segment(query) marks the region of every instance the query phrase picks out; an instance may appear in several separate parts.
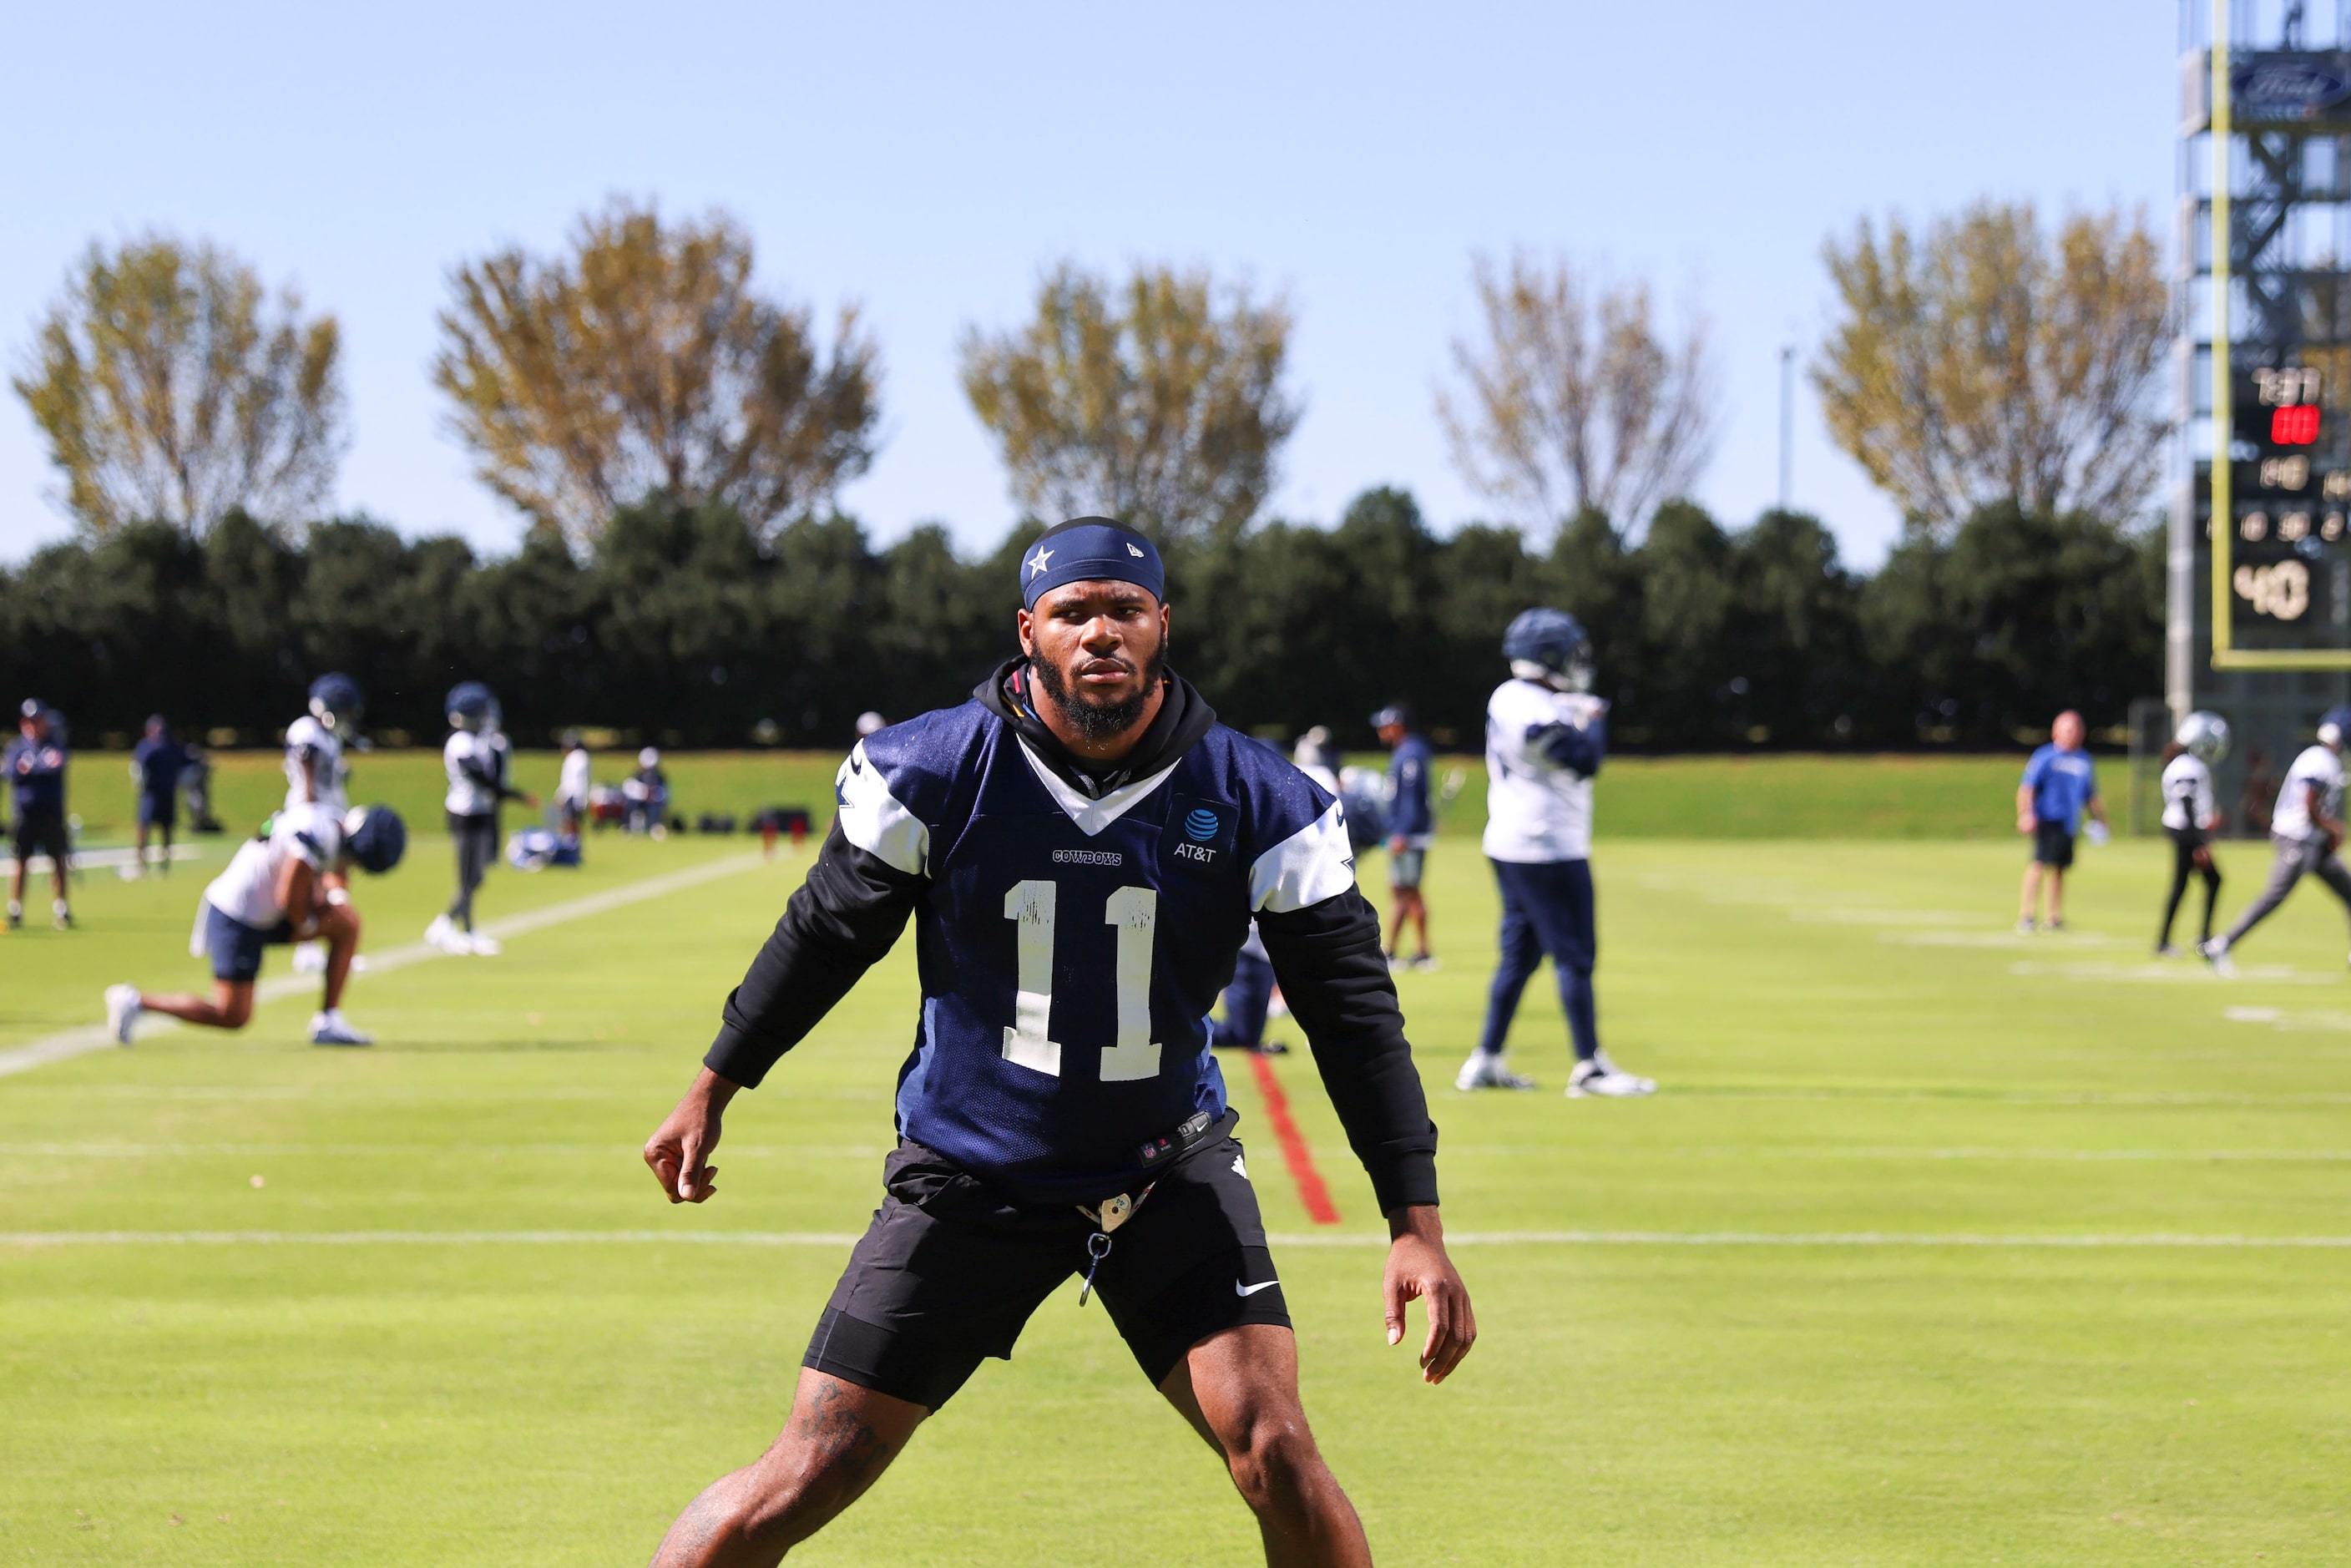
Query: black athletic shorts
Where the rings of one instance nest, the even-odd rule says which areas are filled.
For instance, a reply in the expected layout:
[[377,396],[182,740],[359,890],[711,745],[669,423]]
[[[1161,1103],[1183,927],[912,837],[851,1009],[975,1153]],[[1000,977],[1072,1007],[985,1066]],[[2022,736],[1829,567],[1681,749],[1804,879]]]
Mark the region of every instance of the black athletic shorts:
[[[1030,1314],[1086,1268],[1092,1223],[1071,1206],[1018,1205],[921,1145],[904,1141],[884,1164],[885,1197],[820,1319],[803,1365],[935,1410],[945,1405],[987,1356],[1007,1359]],[[1228,1136],[1205,1145],[1167,1170],[1112,1239],[1095,1278],[1095,1296],[1155,1387],[1199,1342],[1238,1324],[1290,1322],[1240,1144]],[[1079,1311],[1071,1287],[1055,1310]]]
[[2036,821],[2032,861],[2062,870],[2071,867],[2074,858],[2074,837],[2064,821],[2043,819]]
[[27,865],[35,855],[47,855],[60,868],[70,859],[70,841],[66,816],[62,810],[18,811],[13,830],[13,852],[20,866]]

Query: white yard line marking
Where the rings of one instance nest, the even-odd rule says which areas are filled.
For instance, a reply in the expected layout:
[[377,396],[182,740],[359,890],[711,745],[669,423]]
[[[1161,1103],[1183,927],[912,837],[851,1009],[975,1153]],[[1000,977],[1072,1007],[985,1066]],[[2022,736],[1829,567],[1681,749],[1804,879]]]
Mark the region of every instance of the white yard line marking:
[[[139,852],[135,845],[106,849],[77,852],[69,858],[72,870],[128,866],[137,861]],[[204,851],[200,845],[176,842],[168,852],[170,861],[176,862],[204,858]],[[36,854],[27,866],[27,875],[47,875],[53,869],[52,860],[47,854]],[[0,854],[0,875],[13,875],[16,862],[13,855]],[[159,855],[165,852],[158,845],[150,854]]]
[[[502,941],[676,892],[769,862],[763,854],[754,852],[715,861],[569,900],[486,925],[484,933]],[[0,1076],[26,1072],[43,1066],[113,1048],[113,1037],[102,1023],[68,1030],[0,1051]],[[366,954],[371,978],[413,965],[452,956],[420,942]],[[255,990],[257,1006],[315,991],[320,982],[315,975],[285,975],[261,983]],[[173,1019],[142,1019],[141,1033],[152,1035],[180,1027]]]
[[[2022,977],[2044,976],[2086,982],[2164,985],[2168,984],[2215,985],[2222,981],[2209,967],[2193,961],[2154,961],[2136,965],[2088,962],[2067,964],[2026,962],[2012,963],[2010,973]],[[2333,986],[2338,977],[2330,974],[2301,973],[2290,966],[2240,967],[2235,978],[2242,982],[2275,985]]]
[[[2351,1249],[2351,1236],[2202,1234],[2019,1234],[1844,1232],[1535,1231],[1449,1232],[1448,1245],[1573,1247],[1647,1246],[1708,1248],[2069,1249]],[[860,1237],[856,1232],[662,1230],[549,1230],[484,1231],[350,1230],[346,1231],[191,1230],[167,1231],[0,1231],[0,1247],[47,1249],[79,1246],[601,1246],[676,1245],[758,1248],[853,1246]],[[1379,1232],[1274,1233],[1268,1239],[1276,1247],[1384,1248],[1390,1239]]]
[[[1969,1147],[1763,1147],[1714,1146],[1640,1150],[1630,1156],[1668,1159],[1767,1159],[1948,1162],[1954,1161],[2121,1163],[2151,1162],[2214,1163],[2351,1163],[2351,1149],[2100,1149]],[[1447,1144],[1447,1156],[1559,1157],[1562,1152],[1556,1146]],[[1627,1150],[1593,1150],[1593,1155],[1615,1162],[1628,1158]],[[2,1153],[14,1145],[0,1145]]]
[[53,1231],[0,1232],[0,1246],[43,1248],[88,1245],[118,1246],[459,1246],[619,1245],[665,1244],[761,1247],[850,1247],[861,1238],[858,1232],[807,1232],[613,1230],[413,1231],[381,1230],[296,1232],[241,1230],[188,1231]]
[[[316,1143],[312,1142],[0,1142],[0,1158],[88,1159],[208,1158],[264,1159],[355,1158],[635,1159],[641,1149],[634,1144],[524,1143],[495,1145],[397,1142]],[[1726,1145],[1646,1148],[1633,1157],[1658,1159],[1962,1162],[2351,1164],[2351,1149],[2088,1149],[1980,1146],[1942,1147],[1761,1147]],[[724,1145],[727,1157],[845,1160],[880,1159],[889,1151],[881,1145]],[[1489,1144],[1447,1145],[1448,1157],[1559,1157],[1556,1146]],[[1591,1156],[1622,1162],[1627,1155],[1622,1150],[1593,1150]]]
[[[337,1157],[434,1158],[584,1158],[636,1160],[643,1145],[543,1143],[489,1145],[412,1142],[329,1144],[297,1142],[131,1143],[0,1142],[0,1156],[86,1159],[202,1158],[211,1157],[270,1159]],[[730,1158],[882,1159],[891,1151],[881,1145],[743,1145],[728,1141],[723,1146]]]

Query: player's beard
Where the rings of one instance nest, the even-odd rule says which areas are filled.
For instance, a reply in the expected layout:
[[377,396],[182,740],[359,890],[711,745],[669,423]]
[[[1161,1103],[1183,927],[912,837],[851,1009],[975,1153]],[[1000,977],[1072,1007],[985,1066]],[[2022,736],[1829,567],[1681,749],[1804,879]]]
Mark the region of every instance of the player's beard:
[[1144,680],[1130,697],[1109,703],[1091,701],[1071,690],[1053,664],[1032,655],[1029,662],[1041,692],[1084,737],[1096,741],[1122,735],[1139,722],[1152,695],[1164,681],[1167,647],[1165,638],[1144,664]]

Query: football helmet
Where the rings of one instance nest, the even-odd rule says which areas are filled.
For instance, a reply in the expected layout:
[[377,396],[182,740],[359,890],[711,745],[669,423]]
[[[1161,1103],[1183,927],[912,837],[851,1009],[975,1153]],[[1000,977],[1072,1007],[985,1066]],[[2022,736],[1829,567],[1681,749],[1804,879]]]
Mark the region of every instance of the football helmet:
[[1582,692],[1590,690],[1594,674],[1589,637],[1574,616],[1556,609],[1539,607],[1521,612],[1510,623],[1503,637],[1502,651],[1519,677],[1541,681],[1564,690]]
[[405,851],[405,823],[391,807],[380,804],[352,809],[344,821],[347,852],[364,869],[374,875],[387,873],[398,864]]
[[308,711],[329,730],[339,735],[348,735],[358,727],[364,707],[364,695],[357,682],[346,674],[337,672],[322,675],[312,683],[308,694]]
[[496,728],[502,716],[497,700],[486,684],[476,681],[466,681],[452,688],[444,701],[444,710],[449,723],[454,729],[477,733]]
[[2231,737],[2228,722],[2217,713],[2200,710],[2189,714],[2179,727],[2175,737],[2178,744],[2209,766],[2217,764],[2228,754]]

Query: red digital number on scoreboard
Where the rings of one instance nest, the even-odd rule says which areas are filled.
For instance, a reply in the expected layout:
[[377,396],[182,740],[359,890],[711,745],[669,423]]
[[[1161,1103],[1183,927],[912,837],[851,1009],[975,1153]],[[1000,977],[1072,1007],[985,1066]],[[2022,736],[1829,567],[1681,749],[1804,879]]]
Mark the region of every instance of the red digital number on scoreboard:
[[2290,404],[2275,408],[2273,414],[2271,438],[2273,444],[2283,445],[2306,445],[2315,443],[2320,434],[2321,410],[2317,404]]

